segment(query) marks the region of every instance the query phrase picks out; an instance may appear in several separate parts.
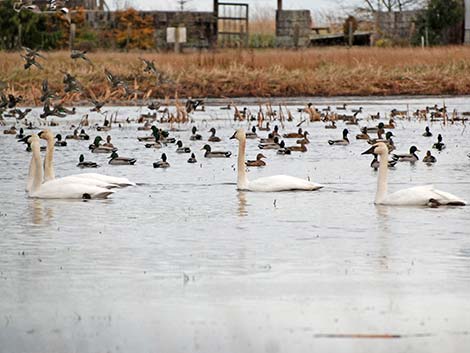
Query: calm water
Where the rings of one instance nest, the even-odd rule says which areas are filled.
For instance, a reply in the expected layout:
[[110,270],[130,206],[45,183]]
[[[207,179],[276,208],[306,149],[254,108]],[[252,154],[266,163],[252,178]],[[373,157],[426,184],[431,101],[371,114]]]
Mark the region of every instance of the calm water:
[[[97,172],[127,177],[141,185],[119,191],[106,201],[28,200],[24,190],[30,154],[9,135],[0,134],[0,153],[4,156],[0,170],[0,226],[0,352],[327,352],[464,352],[470,344],[470,207],[442,209],[374,207],[376,173],[369,167],[370,157],[360,155],[369,145],[354,138],[360,128],[351,125],[351,146],[328,146],[327,139],[341,137],[343,122],[334,130],[325,130],[322,123],[307,123],[302,126],[312,134],[308,152],[287,157],[265,150],[268,167],[249,170],[249,178],[284,173],[323,183],[325,188],[317,192],[249,193],[235,191],[237,143],[229,139],[236,127],[232,114],[213,105],[193,117],[205,139],[211,126],[224,141],[212,144],[214,149],[234,152],[230,159],[204,159],[200,150],[205,141],[189,142],[191,124],[172,134],[196,151],[197,165],[185,163],[189,155],[177,155],[173,144],[160,150],[146,149],[135,137],[149,134],[132,123],[110,131],[120,155],[138,158],[136,166],[108,166],[106,156],[88,152],[89,141],[70,141],[67,148],[56,148],[55,161],[57,177],[80,172],[76,165],[80,153],[103,166]],[[401,163],[389,175],[390,190],[431,182],[470,201],[470,158],[470,131],[463,125],[443,126],[439,123],[431,123],[432,138],[421,137],[426,123],[399,121],[394,133],[398,152],[406,152],[413,143],[421,149],[420,158],[442,132],[447,149],[440,153],[433,151],[439,162],[435,165]],[[387,112],[393,107],[412,110],[436,103],[442,104],[442,99],[350,100],[353,107],[363,106],[366,113]],[[447,98],[445,104],[460,111],[470,110],[468,98]],[[153,169],[151,163],[159,159],[162,152],[166,152],[171,166],[168,170]],[[121,119],[139,117],[139,108],[116,108]],[[66,136],[79,115],[52,129]],[[257,142],[248,140],[247,155],[252,160],[258,152]],[[318,105],[339,105],[342,99],[315,101]],[[397,338],[365,338],[357,335],[401,335]],[[296,123],[287,123],[284,131],[296,131]],[[91,138],[101,133],[89,128]],[[103,121],[99,115],[92,115],[94,121]],[[360,125],[377,125],[363,120]],[[297,120],[296,106],[291,107]]]

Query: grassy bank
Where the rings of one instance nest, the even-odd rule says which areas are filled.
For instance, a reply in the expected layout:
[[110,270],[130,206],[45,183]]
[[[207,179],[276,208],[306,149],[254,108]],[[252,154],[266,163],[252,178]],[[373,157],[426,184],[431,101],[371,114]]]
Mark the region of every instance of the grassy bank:
[[[62,71],[70,71],[86,87],[94,92],[98,98],[111,95],[104,73],[104,67],[128,82],[130,86],[153,98],[161,98],[174,95],[177,90],[179,97],[222,97],[251,96],[264,97],[313,95],[324,96],[347,95],[407,95],[470,94],[470,47],[447,47],[429,49],[411,48],[327,48],[296,51],[269,50],[259,51],[225,51],[214,53],[194,53],[179,55],[168,53],[92,53],[88,56],[96,64],[92,66],[83,61],[72,62],[67,52],[44,53],[48,60],[39,59],[45,69],[41,71],[35,68],[25,71],[19,53],[0,53],[0,79],[9,83],[9,92],[24,95],[27,104],[35,104],[40,96],[40,84],[46,76],[52,89],[63,94]],[[170,81],[155,86],[155,78],[143,72],[143,65],[139,57],[154,60],[158,69],[164,72]],[[115,100],[126,101],[123,94],[117,92],[111,96]],[[68,99],[82,101],[85,97],[76,95]]]

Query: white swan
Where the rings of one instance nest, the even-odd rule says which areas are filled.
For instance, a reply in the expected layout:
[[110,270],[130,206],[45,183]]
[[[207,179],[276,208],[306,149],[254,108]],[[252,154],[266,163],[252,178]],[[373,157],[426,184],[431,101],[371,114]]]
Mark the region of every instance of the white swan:
[[48,199],[101,199],[106,198],[114,192],[110,190],[91,185],[76,183],[64,183],[53,180],[43,183],[43,171],[40,154],[40,142],[39,138],[35,133],[27,140],[30,142],[32,151],[32,157],[30,167],[33,171],[32,176],[32,184],[29,193],[29,197],[35,198]]
[[466,205],[465,201],[456,196],[446,192],[434,189],[433,185],[418,186],[398,191],[391,194],[387,193],[388,156],[388,148],[384,143],[380,142],[380,143],[375,144],[368,150],[361,154],[377,154],[380,158],[376,195],[374,203],[380,205],[407,206],[432,206],[434,207],[443,205],[456,206]]
[[[96,173],[82,173],[80,174],[76,174],[60,178],[64,182],[71,182],[75,183],[78,182],[107,188],[118,187],[135,186],[136,184],[125,178],[109,176]],[[47,150],[44,165],[44,181],[49,181],[55,179],[55,175],[54,171],[53,162],[54,144],[55,146],[54,136],[50,130],[47,129],[40,132],[38,135],[41,139],[45,139],[47,142]]]
[[238,190],[268,192],[272,192],[296,190],[306,190],[310,191],[317,190],[323,187],[322,185],[298,178],[284,175],[279,175],[261,178],[251,181],[249,181],[246,175],[245,164],[246,137],[244,129],[240,127],[230,139],[236,139],[239,141],[238,164],[238,169],[237,186]]

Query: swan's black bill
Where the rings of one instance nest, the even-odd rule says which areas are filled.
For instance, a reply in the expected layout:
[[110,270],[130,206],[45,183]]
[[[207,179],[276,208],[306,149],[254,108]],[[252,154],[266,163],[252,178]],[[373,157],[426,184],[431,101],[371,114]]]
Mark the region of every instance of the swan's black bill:
[[372,146],[372,147],[365,151],[361,153],[361,155],[370,154],[374,154],[375,152],[374,153],[376,146]]
[[28,136],[24,136],[23,138],[16,140],[19,142],[28,143],[29,137],[30,139],[31,135],[26,135]]
[[236,137],[236,130],[235,133],[229,138],[231,139],[235,139]]

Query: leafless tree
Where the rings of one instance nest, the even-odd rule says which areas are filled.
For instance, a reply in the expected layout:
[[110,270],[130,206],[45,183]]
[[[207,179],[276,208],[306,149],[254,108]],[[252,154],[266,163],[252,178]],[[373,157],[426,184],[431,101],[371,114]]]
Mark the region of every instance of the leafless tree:
[[396,11],[401,11],[424,7],[426,0],[364,0],[364,5],[366,10],[368,10],[372,12],[381,11],[391,12]]

